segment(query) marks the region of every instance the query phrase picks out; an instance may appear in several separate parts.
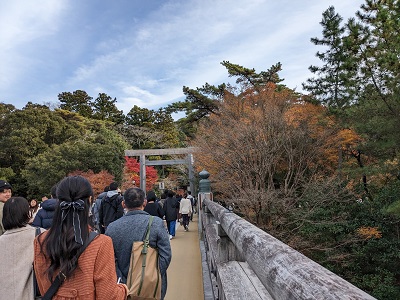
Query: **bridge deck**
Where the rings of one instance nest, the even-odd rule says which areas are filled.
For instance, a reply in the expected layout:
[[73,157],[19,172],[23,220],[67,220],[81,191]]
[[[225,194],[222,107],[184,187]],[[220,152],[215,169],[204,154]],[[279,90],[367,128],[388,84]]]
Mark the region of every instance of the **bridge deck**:
[[172,256],[172,261],[167,271],[168,283],[167,293],[165,299],[166,300],[177,300],[182,299],[203,300],[204,298],[201,257],[199,244],[198,223],[198,215],[194,214],[193,222],[190,222],[189,231],[185,232],[182,226],[178,227],[175,238],[171,240]]

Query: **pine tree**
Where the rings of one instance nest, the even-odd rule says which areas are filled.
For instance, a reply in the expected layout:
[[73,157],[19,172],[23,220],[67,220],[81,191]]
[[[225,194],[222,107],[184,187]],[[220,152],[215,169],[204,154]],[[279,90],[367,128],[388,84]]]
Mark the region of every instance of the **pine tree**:
[[320,23],[323,29],[322,32],[323,38],[312,38],[311,40],[315,45],[324,46],[328,48],[325,52],[317,52],[316,56],[325,64],[322,66],[310,66],[308,69],[318,77],[308,79],[306,83],[303,83],[303,88],[311,93],[323,104],[334,110],[343,108],[353,103],[357,93],[357,87],[355,83],[357,80],[357,61],[348,53],[352,50],[346,35],[346,27],[341,24],[343,20],[341,16],[335,12],[334,6],[330,6],[323,14],[323,18]]

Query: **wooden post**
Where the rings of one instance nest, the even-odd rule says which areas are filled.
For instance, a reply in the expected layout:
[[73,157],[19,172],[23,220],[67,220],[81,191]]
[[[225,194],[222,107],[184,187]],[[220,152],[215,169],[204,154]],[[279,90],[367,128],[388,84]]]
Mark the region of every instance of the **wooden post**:
[[218,245],[218,263],[222,263],[230,261],[244,261],[243,255],[236,249],[235,245],[230,239],[223,228],[222,227],[219,221],[216,221],[217,227],[217,232],[219,237],[217,245]]
[[146,166],[145,157],[147,157],[143,154],[141,154],[140,157],[140,187],[146,194]]

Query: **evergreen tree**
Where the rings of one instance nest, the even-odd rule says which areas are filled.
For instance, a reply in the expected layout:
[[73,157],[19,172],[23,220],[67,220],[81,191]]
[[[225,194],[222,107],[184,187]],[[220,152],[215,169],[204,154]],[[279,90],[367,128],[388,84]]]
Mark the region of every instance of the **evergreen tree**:
[[60,108],[69,111],[78,113],[82,116],[89,118],[93,116],[92,101],[93,98],[88,95],[85,91],[81,90],[77,90],[73,92],[63,92],[58,95],[58,99],[60,102]]
[[310,66],[308,69],[318,77],[308,79],[306,83],[303,83],[303,88],[311,93],[323,104],[334,110],[343,108],[350,105],[354,101],[357,96],[357,61],[348,53],[352,50],[345,34],[347,28],[341,24],[343,19],[340,15],[336,13],[334,7],[330,6],[323,14],[323,18],[321,22],[323,38],[312,38],[311,42],[319,46],[324,46],[328,48],[325,52],[317,52],[316,56],[325,64],[322,66]]
[[98,97],[94,100],[92,104],[93,110],[93,118],[101,120],[105,120],[113,122],[117,124],[124,122],[124,116],[123,111],[118,109],[116,106],[116,102],[117,102],[116,98],[112,99],[111,97],[104,93],[99,93]]

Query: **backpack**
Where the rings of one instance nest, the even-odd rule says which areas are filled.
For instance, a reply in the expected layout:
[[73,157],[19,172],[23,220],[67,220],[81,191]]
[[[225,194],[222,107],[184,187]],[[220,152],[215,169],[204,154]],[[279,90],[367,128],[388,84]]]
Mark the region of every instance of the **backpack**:
[[130,263],[127,280],[127,286],[129,290],[127,297],[128,300],[151,299],[161,299],[161,274],[159,269],[158,252],[157,250],[149,246],[149,238],[151,225],[155,216],[150,216],[147,230],[143,241],[137,241],[133,242],[131,254]]
[[102,225],[106,227],[112,222],[118,219],[123,216],[124,211],[122,205],[123,197],[120,195],[115,196],[115,195],[111,197],[105,196],[101,201],[99,216],[99,221]]

